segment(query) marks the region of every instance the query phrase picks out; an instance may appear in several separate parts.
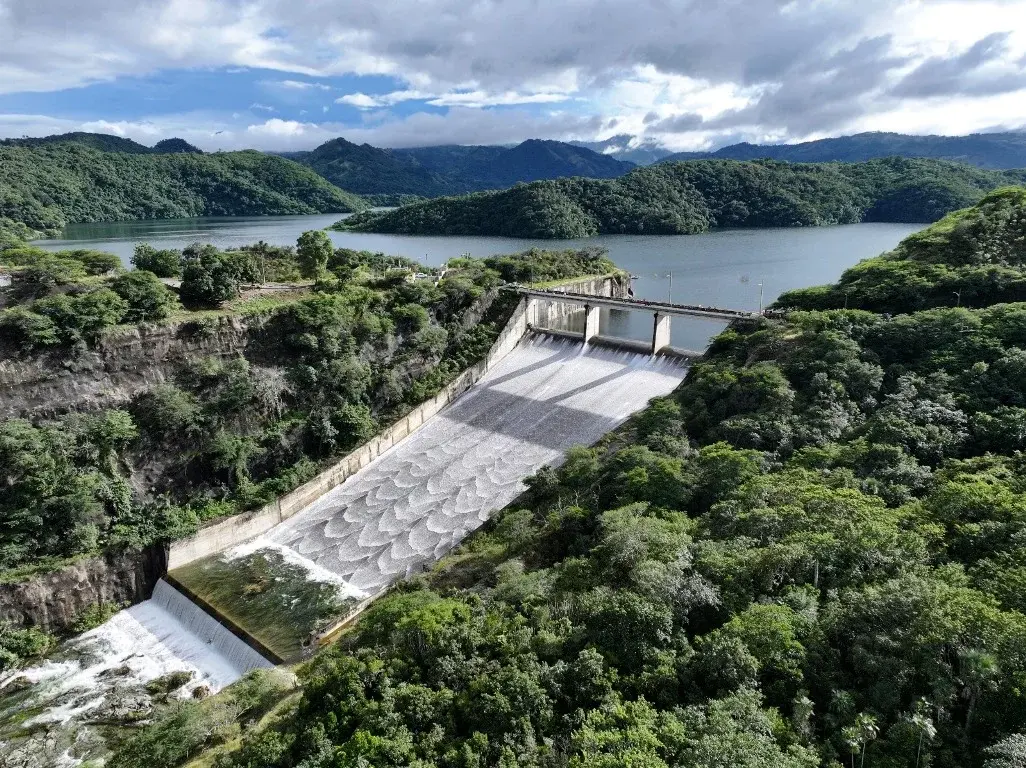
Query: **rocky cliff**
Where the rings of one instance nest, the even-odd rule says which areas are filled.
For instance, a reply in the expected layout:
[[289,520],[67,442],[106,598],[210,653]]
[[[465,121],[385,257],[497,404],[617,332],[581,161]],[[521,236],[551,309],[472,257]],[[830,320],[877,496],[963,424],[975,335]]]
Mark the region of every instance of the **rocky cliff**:
[[32,576],[18,583],[0,584],[0,622],[9,622],[17,626],[32,626],[57,634],[67,632],[85,612],[97,605],[125,605],[138,603],[150,596],[157,581],[166,572],[167,556],[165,547],[157,546],[140,551],[122,552],[86,558],[57,570]]
[[233,357],[242,353],[250,337],[248,331],[266,322],[266,317],[225,316],[202,322],[193,321],[156,326],[145,326],[121,329],[109,334],[90,349],[73,351],[63,350],[22,360],[0,361],[0,418],[51,416],[64,412],[115,407],[128,402],[134,395],[169,378],[177,367],[190,358],[205,357]]

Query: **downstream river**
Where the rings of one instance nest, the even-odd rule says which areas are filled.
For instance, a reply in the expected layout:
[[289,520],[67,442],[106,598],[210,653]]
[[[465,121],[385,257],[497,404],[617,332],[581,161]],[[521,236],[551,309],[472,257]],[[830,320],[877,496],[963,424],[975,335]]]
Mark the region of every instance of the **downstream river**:
[[[328,233],[338,246],[404,256],[435,266],[463,253],[480,256],[514,252],[533,247],[552,248],[599,246],[607,249],[613,261],[636,276],[635,291],[637,297],[750,310],[759,309],[760,292],[766,305],[785,290],[835,281],[845,268],[894,247],[901,239],[925,225],[905,224],[861,224],[814,228],[725,230],[690,236],[612,235],[569,241],[533,240],[489,237],[411,236],[341,232]],[[263,240],[272,244],[293,244],[304,230],[325,228],[339,219],[337,214],[305,216],[210,218],[70,225],[61,240],[39,241],[40,246],[55,250],[72,247],[90,247],[117,253],[127,265],[135,244],[145,241],[159,248],[180,248],[199,240],[225,248]],[[711,321],[675,319],[672,341],[673,345],[698,350],[724,326]],[[611,312],[604,316],[602,333],[644,340],[651,334],[650,322],[640,313]]]

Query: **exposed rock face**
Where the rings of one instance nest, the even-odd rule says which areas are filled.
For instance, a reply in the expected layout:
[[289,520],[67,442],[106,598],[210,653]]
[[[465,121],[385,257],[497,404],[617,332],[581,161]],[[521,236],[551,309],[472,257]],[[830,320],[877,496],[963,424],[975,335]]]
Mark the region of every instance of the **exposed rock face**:
[[34,626],[49,632],[67,631],[85,611],[98,604],[135,604],[149,597],[157,581],[166,570],[166,553],[163,547],[151,547],[141,551],[109,554],[103,557],[88,558],[50,573],[36,575],[18,583],[0,585],[0,621],[8,621],[18,626]]
[[68,412],[113,407],[124,404],[141,391],[167,380],[187,360],[202,357],[235,357],[241,354],[251,338],[250,330],[266,322],[265,318],[256,317],[243,319],[230,315],[207,322],[191,322],[119,330],[107,336],[92,349],[81,351],[62,350],[24,360],[8,360],[0,362],[0,418],[28,418]]

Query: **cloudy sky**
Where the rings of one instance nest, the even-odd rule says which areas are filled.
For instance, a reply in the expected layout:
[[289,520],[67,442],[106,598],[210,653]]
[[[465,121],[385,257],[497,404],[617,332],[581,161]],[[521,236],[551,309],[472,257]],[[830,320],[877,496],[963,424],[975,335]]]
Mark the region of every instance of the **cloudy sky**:
[[870,130],[955,134],[1026,126],[1026,0],[364,0],[0,0],[0,136],[43,135],[73,130],[116,133],[147,143],[177,135],[211,151],[220,148],[305,149],[337,136],[381,146],[412,146],[443,143],[511,143],[531,137],[593,140],[625,133],[675,150],[712,148],[742,140],[765,142],[793,141]]

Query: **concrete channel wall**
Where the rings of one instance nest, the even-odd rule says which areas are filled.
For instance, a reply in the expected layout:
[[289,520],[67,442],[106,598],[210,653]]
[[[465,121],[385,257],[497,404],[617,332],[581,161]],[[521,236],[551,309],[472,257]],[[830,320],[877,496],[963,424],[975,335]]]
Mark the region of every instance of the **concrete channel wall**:
[[[167,569],[172,570],[251,540],[291,517],[346,480],[401,440],[414,432],[446,406],[455,401],[512,351],[532,326],[536,325],[539,301],[524,298],[518,305],[484,360],[466,370],[434,397],[411,410],[408,414],[308,482],[264,507],[219,521],[203,528],[193,536],[171,543]],[[630,284],[626,276],[617,274],[569,282],[558,287],[570,292],[610,296],[626,295]]]
[[431,399],[414,408],[405,416],[305,484],[260,509],[234,516],[205,527],[190,537],[171,543],[168,561],[170,571],[199,559],[222,551],[259,536],[300,511],[356,473],[394,445],[418,429],[433,416],[468,390],[494,366],[513,350],[526,333],[529,300],[522,299],[485,359],[466,370]]

